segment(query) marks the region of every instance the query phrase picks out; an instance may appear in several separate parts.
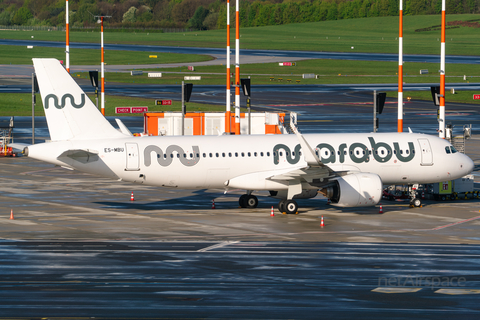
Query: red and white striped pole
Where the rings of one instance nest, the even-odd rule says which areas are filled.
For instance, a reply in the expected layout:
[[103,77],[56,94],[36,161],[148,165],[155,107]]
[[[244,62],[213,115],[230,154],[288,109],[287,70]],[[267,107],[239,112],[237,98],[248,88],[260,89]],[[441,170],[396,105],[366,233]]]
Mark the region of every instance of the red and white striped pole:
[[236,0],[236,49],[235,64],[236,68],[235,83],[236,84],[235,91],[235,134],[238,135],[240,134],[240,78],[239,63],[240,65],[239,58],[239,0]]
[[398,113],[397,132],[403,132],[403,0],[400,0],[399,17],[399,55],[398,78]]
[[227,44],[226,67],[226,105],[225,128],[225,132],[230,133],[231,131],[230,127],[231,119],[231,113],[230,109],[231,105],[231,89],[230,85],[231,81],[230,72],[230,0],[227,0]]
[[105,84],[104,77],[104,35],[103,37],[104,29],[103,25],[104,17],[102,16],[100,17],[101,21],[101,112],[105,117],[105,93],[104,82]]
[[440,89],[439,110],[439,137],[445,139],[445,26],[445,0],[442,0],[442,5],[441,38],[441,54],[440,77]]
[[70,70],[70,66],[69,51],[69,5],[68,0],[66,0],[66,69],[69,74]]

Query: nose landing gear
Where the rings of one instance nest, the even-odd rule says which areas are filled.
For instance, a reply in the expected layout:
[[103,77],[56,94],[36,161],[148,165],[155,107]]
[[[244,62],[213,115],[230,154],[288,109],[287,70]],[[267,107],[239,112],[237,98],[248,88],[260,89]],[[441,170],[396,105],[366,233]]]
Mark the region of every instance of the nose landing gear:
[[408,187],[410,198],[410,207],[422,207],[422,201],[418,198],[416,196],[416,191],[418,188],[418,184],[413,184],[415,185],[409,185]]

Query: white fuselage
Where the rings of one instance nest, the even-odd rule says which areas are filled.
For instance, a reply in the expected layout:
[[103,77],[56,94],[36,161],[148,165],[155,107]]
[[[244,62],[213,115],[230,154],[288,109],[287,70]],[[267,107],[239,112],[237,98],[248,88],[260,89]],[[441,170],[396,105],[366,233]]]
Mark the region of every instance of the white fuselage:
[[[29,146],[28,151],[29,156],[41,160],[91,173],[122,180],[151,185],[192,189],[225,188],[227,181],[245,175],[258,174],[258,180],[264,180],[270,176],[307,166],[296,135],[253,135],[251,136],[190,136],[158,137],[131,137],[110,139],[61,141]],[[458,152],[452,153],[451,145],[446,141],[430,135],[403,133],[365,134],[308,134],[304,136],[310,147],[316,151],[320,160],[335,172],[360,172],[377,174],[385,185],[395,184],[431,183],[455,179],[468,174],[473,168],[473,163],[470,158]],[[266,184],[262,181],[251,181],[251,187],[240,185],[228,186],[256,190],[284,189],[289,186],[282,184]],[[76,154],[62,155],[65,150],[79,150]]]

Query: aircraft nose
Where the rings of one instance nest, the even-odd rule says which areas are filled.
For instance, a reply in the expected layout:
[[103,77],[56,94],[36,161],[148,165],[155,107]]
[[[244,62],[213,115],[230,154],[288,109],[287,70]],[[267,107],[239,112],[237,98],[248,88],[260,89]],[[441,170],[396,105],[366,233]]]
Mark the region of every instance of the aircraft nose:
[[465,155],[462,156],[464,156],[464,160],[462,162],[461,166],[465,173],[466,174],[467,174],[471,173],[474,169],[474,163],[471,158]]

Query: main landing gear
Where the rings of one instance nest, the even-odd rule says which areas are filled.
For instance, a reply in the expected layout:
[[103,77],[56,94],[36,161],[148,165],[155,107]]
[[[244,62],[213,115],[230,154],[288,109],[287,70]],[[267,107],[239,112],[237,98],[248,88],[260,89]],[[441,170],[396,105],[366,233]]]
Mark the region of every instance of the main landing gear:
[[278,209],[281,213],[292,214],[298,214],[298,204],[293,200],[282,199],[279,203],[278,205]]
[[239,197],[239,204],[241,208],[256,208],[258,204],[258,198],[255,196],[251,194],[245,194]]
[[[298,204],[295,202],[297,201],[284,199],[279,202],[278,206],[278,210],[282,213],[291,214],[298,214]],[[248,194],[243,194],[239,199],[239,204],[241,208],[256,208],[258,205],[258,198],[250,193],[246,193]]]
[[422,203],[420,199],[418,198],[416,198],[416,191],[418,188],[418,184],[413,184],[415,185],[409,185],[408,187],[410,198],[410,207],[422,207]]

